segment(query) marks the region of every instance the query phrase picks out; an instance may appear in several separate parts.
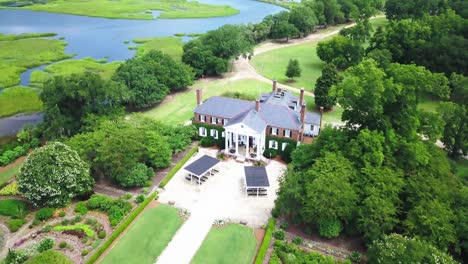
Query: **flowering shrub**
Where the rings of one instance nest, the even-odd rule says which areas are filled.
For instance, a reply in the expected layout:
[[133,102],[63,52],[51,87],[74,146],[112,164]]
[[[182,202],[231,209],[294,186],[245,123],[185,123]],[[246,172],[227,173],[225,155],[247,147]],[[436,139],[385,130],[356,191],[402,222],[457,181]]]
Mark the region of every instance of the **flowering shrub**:
[[184,209],[179,209],[179,216],[183,218],[188,218],[190,216],[190,212],[188,210]]
[[228,219],[219,219],[214,221],[214,225],[219,228],[224,226],[230,222],[230,220]]
[[18,185],[16,181],[12,182],[7,185],[0,190],[0,196],[8,196],[17,195],[18,193]]

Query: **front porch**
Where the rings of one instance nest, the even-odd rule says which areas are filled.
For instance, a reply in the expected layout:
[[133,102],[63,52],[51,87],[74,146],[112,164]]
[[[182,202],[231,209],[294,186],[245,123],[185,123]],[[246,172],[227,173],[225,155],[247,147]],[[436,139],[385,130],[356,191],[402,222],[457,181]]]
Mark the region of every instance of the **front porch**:
[[262,155],[265,149],[265,139],[264,132],[257,134],[242,134],[237,132],[231,131],[226,129],[225,134],[225,154],[230,156],[234,156],[243,160],[264,160]]

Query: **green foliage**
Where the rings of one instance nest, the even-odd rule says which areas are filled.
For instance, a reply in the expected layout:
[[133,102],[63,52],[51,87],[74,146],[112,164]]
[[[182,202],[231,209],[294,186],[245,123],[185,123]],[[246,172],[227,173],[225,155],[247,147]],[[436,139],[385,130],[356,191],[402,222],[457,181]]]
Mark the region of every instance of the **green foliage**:
[[73,262],[67,257],[61,253],[53,250],[47,250],[33,257],[25,263],[28,264],[42,264],[46,263],[63,264],[72,264]]
[[274,247],[274,251],[272,256],[273,262],[286,264],[303,263],[324,263],[328,264],[351,263],[348,261],[339,261],[330,256],[325,256],[317,252],[313,251],[308,252],[300,248],[294,244],[288,243],[284,241],[275,241]]
[[438,0],[430,1],[417,1],[405,3],[404,4],[397,0],[386,0],[385,5],[386,15],[389,20],[398,20],[410,18],[416,19],[420,19],[427,15],[438,15],[444,13],[448,8],[447,1]]
[[142,194],[140,195],[139,195],[135,198],[135,202],[138,203],[140,203],[144,201],[145,200],[145,196]]
[[182,167],[193,155],[194,153],[198,151],[198,146],[197,146],[193,148],[185,155],[186,156],[177,163],[160,183],[159,186],[160,188],[164,188],[164,187],[172,178]]
[[326,109],[331,109],[336,103],[337,99],[336,95],[331,93],[331,87],[337,84],[342,80],[336,69],[336,66],[332,64],[326,64],[322,70],[322,74],[317,80],[315,84],[315,88],[314,92],[315,98],[314,98],[316,106],[323,107]]
[[56,142],[52,142],[43,147],[34,150],[28,157],[24,163],[17,178],[20,192],[36,206],[46,205],[54,207],[59,207],[70,203],[72,198],[89,193],[93,189],[94,181],[89,174],[89,167],[85,162],[81,160],[76,151],[61,143]]
[[156,168],[163,168],[168,167],[171,163],[172,151],[171,146],[167,143],[168,137],[163,136],[159,133],[155,131],[148,131],[146,136],[147,140],[145,145],[148,153],[148,161]]
[[17,200],[9,199],[7,200],[0,200],[0,215],[7,216],[9,216],[17,218],[21,218],[28,212],[27,205],[25,202]]
[[83,215],[87,214],[88,211],[86,203],[87,202],[81,201],[77,203],[75,207],[74,212],[78,214]]
[[29,257],[28,253],[24,250],[13,250],[9,249],[7,255],[5,259],[5,263],[8,264],[20,264],[25,262]]
[[94,210],[105,212],[108,216],[112,226],[114,227],[132,210],[132,205],[127,201],[121,198],[115,199],[106,196],[100,195],[92,195],[87,204],[89,209]]
[[39,98],[38,92],[30,88],[19,86],[15,86],[17,87],[6,88],[2,90],[2,93],[0,93],[0,104],[2,107],[0,113],[0,117],[10,116],[19,113],[32,113],[41,111],[43,107],[43,103]]
[[263,156],[269,159],[273,159],[278,155],[277,150],[272,148],[269,148],[264,151]]
[[63,249],[67,247],[67,245],[68,245],[66,241],[61,241],[59,244],[59,248]]
[[225,25],[217,29],[209,31],[202,36],[185,44],[183,48],[184,52],[182,59],[183,62],[189,65],[194,69],[196,76],[209,75],[220,75],[227,72],[229,61],[242,55],[245,56],[252,52],[253,44],[254,44],[249,35],[248,29],[243,25]]
[[145,164],[141,163],[138,163],[132,168],[127,172],[121,175],[117,175],[115,179],[117,183],[121,186],[125,188],[132,187],[142,187],[146,185],[147,180],[152,178],[154,174],[154,171],[150,168],[148,168]]
[[120,235],[133,221],[144,209],[156,196],[158,192],[154,192],[129,215],[121,225],[119,225],[102,246],[98,249],[96,251],[87,261],[86,264],[91,264],[95,262],[107,249],[113,243],[115,239],[119,237]]
[[285,232],[282,230],[276,230],[273,233],[273,237],[274,235],[275,239],[280,240],[284,240],[285,236]]
[[12,219],[8,220],[8,227],[11,232],[15,232],[19,230],[27,221],[24,219]]
[[200,142],[200,145],[203,147],[211,147],[215,145],[216,143],[216,142],[213,137],[206,136],[208,137],[203,137]]
[[285,75],[290,79],[294,79],[294,77],[300,77],[301,75],[301,69],[299,65],[299,63],[297,59],[290,59],[288,63],[287,68]]
[[88,250],[84,250],[81,252],[81,256],[85,256],[88,255],[89,251],[88,253]]
[[321,236],[328,238],[338,237],[343,229],[343,227],[340,221],[336,219],[331,219],[333,220],[324,220],[319,223],[319,232]]
[[301,237],[297,236],[293,239],[293,243],[297,245],[301,245],[303,241]]
[[0,190],[0,196],[10,196],[17,195],[19,193],[18,190],[18,185],[16,181],[14,182],[12,182],[7,185]]
[[271,21],[270,32],[269,36],[273,39],[286,39],[287,42],[291,37],[300,35],[300,31],[295,26],[295,25],[290,23],[289,21],[290,17],[290,13],[286,11],[283,11],[271,17]]
[[327,63],[331,63],[335,65],[341,69],[345,69],[351,66],[358,64],[361,60],[363,56],[364,51],[360,44],[350,39],[343,36],[336,36],[329,40],[320,42],[317,46],[317,54],[321,60]]
[[190,68],[182,63],[174,61],[169,55],[164,54],[160,51],[152,50],[141,56],[129,59],[118,68],[113,78],[127,87],[130,92],[130,97],[127,103],[135,109],[142,109],[150,107],[162,100],[168,93],[184,89],[193,83],[193,74]]
[[106,232],[103,230],[98,233],[98,238],[100,239],[104,239],[106,236]]
[[438,111],[442,117],[445,122],[445,125],[443,129],[443,135],[441,140],[444,144],[445,149],[447,150],[452,157],[456,157],[468,154],[468,110],[466,106],[461,104],[457,104],[450,102],[443,102],[438,109]]
[[361,263],[361,261],[362,257],[360,253],[356,251],[353,251],[348,257],[348,258],[351,262],[356,264]]
[[49,208],[45,207],[47,208],[42,208],[38,210],[35,214],[35,219],[39,220],[40,221],[44,221],[49,219],[52,218],[53,215],[55,210],[53,208]]
[[47,250],[52,249],[52,248],[54,244],[54,240],[50,238],[46,238],[42,240],[38,243],[37,250],[40,254],[41,253]]
[[369,262],[374,263],[383,263],[387,264],[400,263],[424,263],[433,264],[437,263],[450,264],[458,263],[447,254],[439,250],[430,244],[424,241],[412,238],[408,238],[397,234],[385,235],[381,240],[374,241],[370,247],[368,253]]
[[270,218],[261,244],[255,260],[254,264],[262,264],[268,249],[275,225],[276,220],[274,218]]
[[63,226],[60,225],[53,227],[54,232],[55,231],[67,231],[72,230],[77,231],[79,230],[84,232],[88,237],[93,238],[95,237],[95,231],[88,225],[80,223],[76,223],[78,224]]

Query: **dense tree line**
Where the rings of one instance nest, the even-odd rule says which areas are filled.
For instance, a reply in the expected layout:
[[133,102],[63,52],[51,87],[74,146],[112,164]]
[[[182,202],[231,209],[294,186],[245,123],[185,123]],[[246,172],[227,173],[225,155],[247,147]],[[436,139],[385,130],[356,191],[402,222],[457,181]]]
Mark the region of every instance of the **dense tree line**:
[[442,74],[435,74],[421,66],[392,63],[385,69],[372,59],[366,59],[359,64],[351,67],[343,74],[343,79],[333,87],[339,103],[344,109],[342,119],[347,125],[342,128],[325,128],[312,145],[301,145],[292,154],[292,162],[280,186],[275,212],[286,215],[327,237],[338,236],[342,230],[349,234],[361,234],[368,243],[394,232],[418,238],[443,251],[449,250],[453,255],[464,256],[467,251],[466,195],[468,189],[462,180],[455,177],[446,154],[432,143],[444,133],[444,124],[451,126],[450,120],[443,120],[435,113],[422,112],[417,106],[422,97],[428,93],[447,100],[451,92],[449,80]]
[[92,131],[79,134],[70,139],[68,143],[72,148],[78,152],[82,159],[88,162],[91,166],[92,175],[97,178],[103,177],[111,180],[122,187],[126,187],[145,186],[154,174],[151,168],[163,168],[168,167],[171,163],[172,155],[185,149],[190,144],[195,131],[193,127],[189,126],[169,126],[146,118],[134,116],[130,121],[121,120],[113,121],[106,121],[102,123]]

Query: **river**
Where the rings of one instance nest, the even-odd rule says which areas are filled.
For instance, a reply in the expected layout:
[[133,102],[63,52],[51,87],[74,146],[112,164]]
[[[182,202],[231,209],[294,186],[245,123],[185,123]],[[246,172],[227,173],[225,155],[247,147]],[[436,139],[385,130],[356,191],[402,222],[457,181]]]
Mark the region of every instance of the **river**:
[[[24,10],[0,10],[0,33],[11,34],[52,32],[58,34],[57,38],[63,37],[68,44],[65,49],[66,53],[75,55],[74,60],[86,57],[92,57],[96,59],[106,58],[110,61],[121,61],[134,56],[136,50],[128,50],[132,43],[127,44],[123,42],[143,37],[157,37],[172,36],[176,33],[202,33],[219,27],[226,24],[257,23],[268,15],[277,13],[285,9],[278,6],[252,0],[202,0],[198,2],[212,4],[229,5],[241,11],[238,15],[226,17],[187,19],[166,19],[142,20],[110,19],[41,12],[36,12]],[[38,122],[43,115],[34,115],[29,118],[6,117],[0,119],[0,136],[6,136],[5,132],[12,133],[19,131],[24,124]],[[31,72],[35,69],[31,69],[21,75],[21,85],[28,85]],[[156,10],[154,16],[159,15]],[[43,65],[37,68],[43,68]]]

